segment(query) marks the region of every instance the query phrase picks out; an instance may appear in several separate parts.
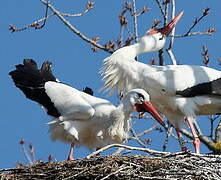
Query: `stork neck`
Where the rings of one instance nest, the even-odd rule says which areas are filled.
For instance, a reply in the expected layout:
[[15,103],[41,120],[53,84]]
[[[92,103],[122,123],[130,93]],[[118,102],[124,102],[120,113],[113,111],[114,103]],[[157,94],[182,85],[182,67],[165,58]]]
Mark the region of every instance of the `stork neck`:
[[122,102],[118,105],[118,109],[124,112],[125,116],[129,116],[131,112],[132,113],[134,110],[132,106],[130,106],[132,105],[126,102]]
[[117,52],[116,50],[117,55],[119,53],[125,57],[127,57],[131,59],[133,59],[138,55],[142,53],[143,53],[140,48],[139,43],[134,44],[129,46],[126,46],[122,48],[120,48]]

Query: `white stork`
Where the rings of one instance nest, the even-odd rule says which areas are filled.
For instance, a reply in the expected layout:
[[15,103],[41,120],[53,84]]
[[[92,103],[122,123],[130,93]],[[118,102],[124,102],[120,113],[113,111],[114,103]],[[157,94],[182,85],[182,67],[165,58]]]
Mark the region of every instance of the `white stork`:
[[[140,88],[144,89],[149,93],[152,103],[157,110],[168,118],[175,128],[179,137],[181,136],[180,129],[184,121],[184,119],[189,126],[194,138],[193,143],[196,153],[200,153],[200,141],[198,137],[199,135],[195,126],[196,125],[195,120],[197,115],[207,115],[219,113],[221,112],[221,71],[202,66],[178,65],[157,66],[153,65],[149,65],[136,61],[135,58],[139,54],[148,52],[157,51],[164,47],[166,37],[171,31],[181,17],[183,13],[182,12],[177,16],[167,25],[161,29],[149,30],[146,35],[141,38],[138,43],[118,49],[111,56],[104,59],[101,73],[105,82],[104,88],[111,91],[115,89],[126,91],[135,88]],[[186,147],[181,146],[182,149]]]
[[163,120],[149,101],[149,96],[143,89],[134,89],[129,91],[122,99],[120,103],[117,107],[113,105],[107,100],[91,96],[92,92],[89,88],[85,90],[86,93],[79,91],[76,89],[60,82],[54,77],[50,68],[52,63],[48,62],[44,62],[40,70],[38,68],[36,62],[30,59],[25,59],[23,64],[16,65],[16,69],[9,73],[11,76],[16,86],[24,93],[26,97],[41,104],[46,110],[48,115],[54,119],[49,123],[49,129],[52,141],[59,140],[71,144],[70,150],[68,156],[68,160],[73,160],[73,153],[74,145],[84,145],[89,148],[99,148],[112,143],[122,143],[127,138],[130,127],[130,114],[135,111],[142,112],[148,112],[162,124],[163,124]]

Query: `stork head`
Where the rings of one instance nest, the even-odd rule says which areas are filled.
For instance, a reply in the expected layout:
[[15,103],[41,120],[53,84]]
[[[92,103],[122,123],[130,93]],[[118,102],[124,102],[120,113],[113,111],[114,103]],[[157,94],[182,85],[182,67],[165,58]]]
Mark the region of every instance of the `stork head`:
[[132,107],[133,111],[140,112],[147,112],[151,114],[154,118],[156,120],[162,125],[165,127],[164,121],[162,117],[159,114],[155,107],[151,104],[150,100],[150,96],[149,95],[145,90],[141,89],[135,89],[128,91],[124,97],[123,97],[122,101],[126,101],[127,105]]
[[184,12],[183,11],[180,13],[172,20],[165,26],[163,28],[155,29],[151,29],[147,31],[146,35],[141,38],[140,39],[138,43],[139,43],[139,48],[140,52],[138,53],[143,53],[157,51],[163,48],[165,44],[166,39],[165,37],[169,35],[178,22],[182,16]]

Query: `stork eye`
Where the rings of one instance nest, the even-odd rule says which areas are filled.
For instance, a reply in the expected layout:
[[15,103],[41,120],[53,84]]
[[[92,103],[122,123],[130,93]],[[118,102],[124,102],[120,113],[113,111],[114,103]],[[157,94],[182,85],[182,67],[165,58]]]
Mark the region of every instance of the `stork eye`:
[[139,93],[137,93],[139,101],[143,102],[145,98],[144,98],[143,94]]

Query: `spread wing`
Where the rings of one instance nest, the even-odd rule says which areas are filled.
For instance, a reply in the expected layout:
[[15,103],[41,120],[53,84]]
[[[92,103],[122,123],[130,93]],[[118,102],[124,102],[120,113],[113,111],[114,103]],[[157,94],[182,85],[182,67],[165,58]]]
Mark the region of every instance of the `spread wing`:
[[87,120],[91,118],[94,115],[95,111],[93,107],[84,99],[86,98],[82,98],[82,93],[84,93],[77,90],[76,89],[64,84],[55,82],[46,82],[45,85],[45,90],[47,94],[51,100],[62,116],[62,120],[68,119],[69,120],[73,119],[74,120]]

